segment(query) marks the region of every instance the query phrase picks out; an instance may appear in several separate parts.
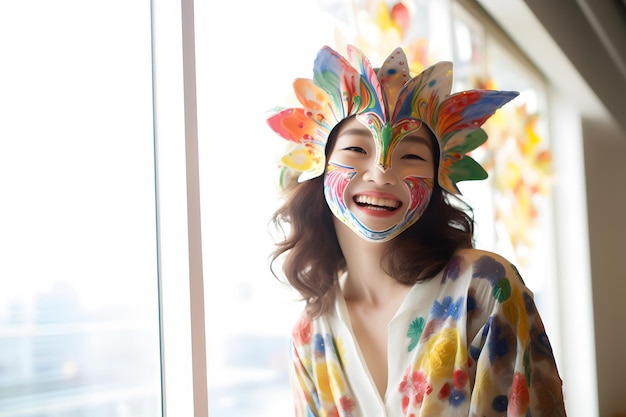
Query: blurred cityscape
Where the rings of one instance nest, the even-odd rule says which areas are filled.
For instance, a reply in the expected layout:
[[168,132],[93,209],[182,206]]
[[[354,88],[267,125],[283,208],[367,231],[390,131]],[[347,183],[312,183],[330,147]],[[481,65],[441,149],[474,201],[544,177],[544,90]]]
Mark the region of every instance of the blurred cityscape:
[[0,306],[0,417],[127,417],[152,417],[161,415],[160,365],[158,326],[158,314],[148,323],[132,319],[132,312],[123,307],[87,314],[81,307],[77,294],[68,287],[59,286],[50,292],[35,296],[32,302],[11,301],[5,306]]
[[[148,322],[137,319],[133,306],[119,306],[93,312],[82,307],[79,295],[69,287],[60,285],[49,292],[35,296],[30,302],[13,300],[6,305],[0,305],[0,417],[161,417],[160,356],[157,313]],[[245,416],[266,417],[291,414],[291,394],[286,368],[288,361],[288,340],[286,336],[236,333],[208,341],[209,347],[219,343],[221,353],[210,361],[216,366],[208,366],[210,417],[240,417]]]
[[293,415],[292,401],[287,369],[289,346],[289,341],[287,337],[277,337],[266,335],[240,335],[227,339],[224,344],[225,352],[220,359],[219,369],[213,369],[209,366],[208,372],[209,386],[209,416],[214,417],[240,417],[244,416],[265,417],[274,417],[278,415]]

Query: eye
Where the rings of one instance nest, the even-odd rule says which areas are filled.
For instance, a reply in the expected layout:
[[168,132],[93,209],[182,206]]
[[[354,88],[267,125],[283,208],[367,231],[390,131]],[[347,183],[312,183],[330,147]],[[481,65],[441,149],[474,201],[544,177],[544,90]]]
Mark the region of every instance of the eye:
[[425,158],[421,157],[420,155],[414,154],[407,154],[403,156],[402,155],[402,159],[406,159],[417,160],[426,161]]
[[367,153],[363,148],[356,146],[350,146],[343,149],[343,150],[360,153],[364,154],[368,154]]

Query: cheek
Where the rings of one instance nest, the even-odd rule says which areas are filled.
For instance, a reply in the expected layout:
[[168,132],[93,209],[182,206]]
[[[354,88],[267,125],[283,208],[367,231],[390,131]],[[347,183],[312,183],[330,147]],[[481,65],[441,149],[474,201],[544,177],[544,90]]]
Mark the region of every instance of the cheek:
[[356,174],[353,168],[330,163],[327,167],[327,170],[324,181],[325,193],[330,202],[337,204],[342,207],[345,207],[344,195],[347,187],[350,181]]
[[409,190],[410,202],[409,213],[421,208],[423,210],[428,205],[434,184],[434,180],[430,178],[411,177],[407,177],[403,179]]

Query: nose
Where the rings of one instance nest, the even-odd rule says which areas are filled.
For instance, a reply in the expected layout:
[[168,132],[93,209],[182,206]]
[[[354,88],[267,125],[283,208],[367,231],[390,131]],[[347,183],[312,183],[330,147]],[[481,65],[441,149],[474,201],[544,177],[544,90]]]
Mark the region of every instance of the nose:
[[375,183],[379,185],[395,185],[397,181],[390,167],[384,170],[379,164],[371,164],[368,169],[364,172],[363,177],[363,181],[370,181]]

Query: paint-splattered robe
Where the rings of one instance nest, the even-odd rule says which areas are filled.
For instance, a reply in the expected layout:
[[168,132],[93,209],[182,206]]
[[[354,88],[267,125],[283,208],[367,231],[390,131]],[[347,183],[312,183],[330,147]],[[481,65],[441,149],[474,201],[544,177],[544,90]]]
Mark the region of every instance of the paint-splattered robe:
[[482,417],[495,416],[565,416],[562,387],[550,344],[530,291],[524,284],[515,267],[500,256],[479,250],[464,250],[454,257],[447,267],[432,280],[414,285],[388,326],[388,381],[386,395],[382,399],[369,373],[352,332],[345,300],[338,290],[333,311],[311,322],[303,316],[294,328],[291,354],[292,362],[291,374],[297,417],[321,416],[381,417],[458,416]]

